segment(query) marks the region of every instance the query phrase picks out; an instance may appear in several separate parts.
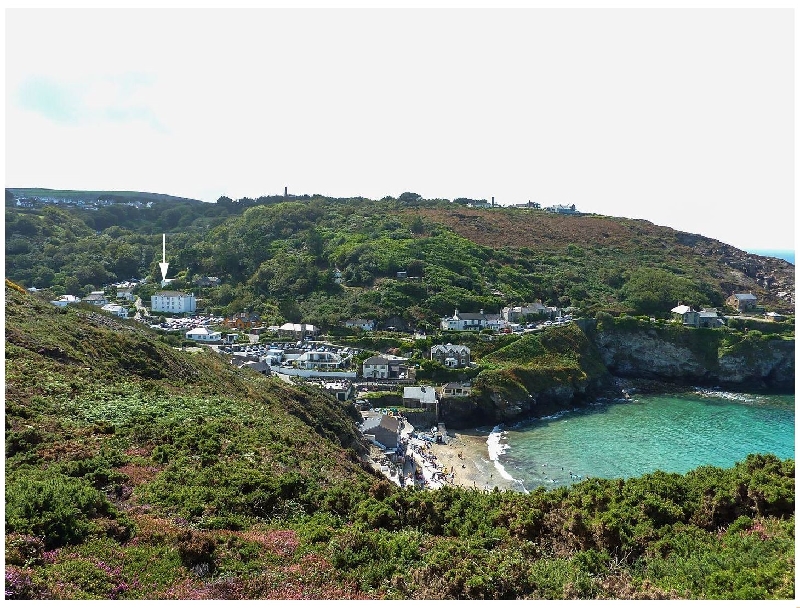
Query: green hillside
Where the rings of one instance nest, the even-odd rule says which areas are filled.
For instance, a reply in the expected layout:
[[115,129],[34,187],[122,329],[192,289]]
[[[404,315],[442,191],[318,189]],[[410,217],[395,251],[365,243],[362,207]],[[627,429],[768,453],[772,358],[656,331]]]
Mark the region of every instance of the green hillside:
[[204,308],[224,315],[251,309],[271,323],[305,321],[328,329],[351,317],[373,318],[387,325],[392,317],[411,327],[437,327],[439,318],[455,310],[498,312],[504,306],[539,300],[548,305],[578,307],[583,315],[592,316],[601,311],[665,317],[678,301],[697,306],[721,306],[732,291],[752,291],[766,308],[793,312],[794,267],[785,261],[751,255],[717,241],[636,220],[590,215],[571,217],[524,209],[471,209],[448,201],[337,199],[318,196],[284,202],[282,196],[237,201],[221,198],[217,204],[142,209],[117,204],[94,211],[48,207],[32,209],[6,208],[6,276],[22,284],[80,295],[93,287],[135,276],[159,277],[162,232],[168,232],[168,256],[178,289],[193,289],[198,276],[219,276],[224,284],[202,291]]
[[[685,475],[655,473],[631,480],[587,480],[571,488],[522,494],[446,488],[438,491],[401,490],[363,467],[354,411],[321,392],[232,368],[213,353],[176,350],[168,341],[139,327],[87,309],[61,310],[7,282],[5,295],[6,473],[5,516],[6,599],[262,599],[403,598],[407,599],[618,598],[789,599],[794,597],[794,461],[755,455],[727,470],[704,466]],[[541,353],[562,348],[543,339],[510,342],[486,357],[500,365],[527,352],[533,364]],[[585,351],[569,369],[591,371],[591,352]],[[563,333],[553,340],[578,340],[577,334]]]

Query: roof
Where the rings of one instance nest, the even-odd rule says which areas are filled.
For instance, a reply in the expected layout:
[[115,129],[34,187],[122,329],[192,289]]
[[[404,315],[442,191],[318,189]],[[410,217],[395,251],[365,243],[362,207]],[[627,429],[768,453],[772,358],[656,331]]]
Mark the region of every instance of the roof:
[[698,313],[700,318],[717,318],[719,314],[715,311],[702,311]]
[[746,293],[748,294],[733,294],[736,299],[741,300],[757,300],[756,296],[750,293]]
[[421,403],[436,403],[436,395],[433,387],[427,386],[415,386],[413,387],[404,387],[403,394],[403,399],[417,400]]
[[399,419],[385,414],[383,414],[380,418],[374,417],[367,418],[362,425],[362,432],[366,433],[374,428],[381,427],[391,432],[397,433],[399,430]]
[[370,357],[364,361],[364,365],[369,365],[373,366],[380,365],[388,365],[389,361],[386,357],[374,356]]
[[199,327],[190,330],[186,332],[187,337],[189,334],[196,335],[207,335],[222,334],[219,332],[211,331],[204,327]]
[[92,293],[84,298],[84,301],[89,300],[104,300],[106,299],[104,295],[102,294],[98,294]]
[[379,426],[383,428],[392,432],[398,432],[399,428],[399,419],[391,416],[383,415],[380,420]]
[[315,332],[316,330],[315,326],[311,324],[285,323],[278,328],[282,331],[286,331],[299,332],[305,331],[310,332]]
[[470,353],[470,349],[464,345],[458,345],[449,344],[445,345],[436,345],[431,348],[431,353],[434,354],[440,352],[454,351],[459,352],[465,352],[468,354]]
[[684,305],[679,305],[670,310],[672,311],[671,312],[682,315],[688,313],[686,312],[691,312],[691,307]]
[[466,313],[460,312],[457,314],[457,318],[465,320],[486,320],[486,315],[482,313]]
[[189,295],[181,292],[173,291],[162,291],[153,295],[157,297],[189,297]]

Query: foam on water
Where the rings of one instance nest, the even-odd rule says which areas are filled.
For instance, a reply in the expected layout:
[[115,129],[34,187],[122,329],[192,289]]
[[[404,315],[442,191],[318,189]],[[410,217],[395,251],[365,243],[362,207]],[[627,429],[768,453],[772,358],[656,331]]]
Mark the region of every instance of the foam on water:
[[697,388],[695,390],[695,394],[703,396],[745,403],[756,403],[756,398],[752,395],[711,389]]
[[502,478],[519,484],[523,491],[527,494],[527,490],[524,487],[522,480],[517,479],[508,473],[506,469],[500,461],[500,456],[507,453],[509,445],[503,441],[507,438],[507,434],[503,429],[502,425],[498,425],[493,428],[486,441],[490,460]]

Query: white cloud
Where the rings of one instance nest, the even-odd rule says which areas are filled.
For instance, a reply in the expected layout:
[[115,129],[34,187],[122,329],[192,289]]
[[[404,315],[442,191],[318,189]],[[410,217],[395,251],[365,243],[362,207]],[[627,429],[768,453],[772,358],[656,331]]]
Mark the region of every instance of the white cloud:
[[[587,211],[642,218],[749,247],[793,247],[793,221],[775,222],[775,216],[793,219],[793,13],[789,11],[675,10],[372,11],[200,10],[65,11],[7,11],[7,181],[16,185],[139,189],[206,198],[252,196],[283,191],[377,197],[412,189],[426,196],[491,198],[504,202],[572,202]],[[44,104],[31,83],[51,88],[54,103]]]

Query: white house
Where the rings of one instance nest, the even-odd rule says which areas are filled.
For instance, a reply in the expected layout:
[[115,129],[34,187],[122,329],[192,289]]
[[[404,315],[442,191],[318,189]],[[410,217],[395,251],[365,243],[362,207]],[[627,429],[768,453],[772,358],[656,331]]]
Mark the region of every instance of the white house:
[[362,373],[363,377],[367,379],[375,379],[382,378],[384,379],[389,377],[389,360],[384,357],[374,356],[368,358],[363,362]]
[[185,335],[187,339],[188,339],[200,342],[218,342],[222,341],[222,336],[221,332],[210,330],[204,327],[199,327],[187,331]]
[[51,304],[61,307],[65,307],[69,304],[76,304],[81,302],[81,299],[79,297],[72,295],[63,295],[57,300],[51,301]]
[[698,312],[693,310],[689,306],[681,304],[671,309],[670,311],[675,319],[680,320],[684,325],[688,325],[696,327],[698,326]]
[[441,392],[443,397],[462,397],[469,396],[471,392],[471,384],[469,383],[450,382],[444,385]]
[[487,318],[482,309],[479,313],[462,313],[456,308],[453,317],[446,317],[441,319],[441,330],[454,330],[458,331],[473,330],[477,331],[487,327]]
[[115,304],[106,304],[100,309],[124,319],[128,319],[128,309],[127,307]]
[[133,294],[133,287],[125,287],[123,288],[117,288],[117,298],[126,299],[124,300],[132,301],[136,298]]
[[546,208],[546,211],[559,214],[575,214],[579,213],[576,209],[574,204],[571,205],[557,204]]
[[175,314],[186,313],[190,313],[196,311],[196,299],[194,294],[189,294],[173,291],[163,291],[151,296],[151,308],[152,312],[167,312]]
[[314,350],[302,353],[295,361],[297,366],[304,369],[317,369],[322,370],[329,369],[334,369],[342,367],[346,361],[339,354],[325,351],[317,351]]
[[308,335],[316,335],[320,329],[311,324],[299,323],[285,323],[278,328],[278,332],[283,335],[290,336],[303,339],[302,338]]

